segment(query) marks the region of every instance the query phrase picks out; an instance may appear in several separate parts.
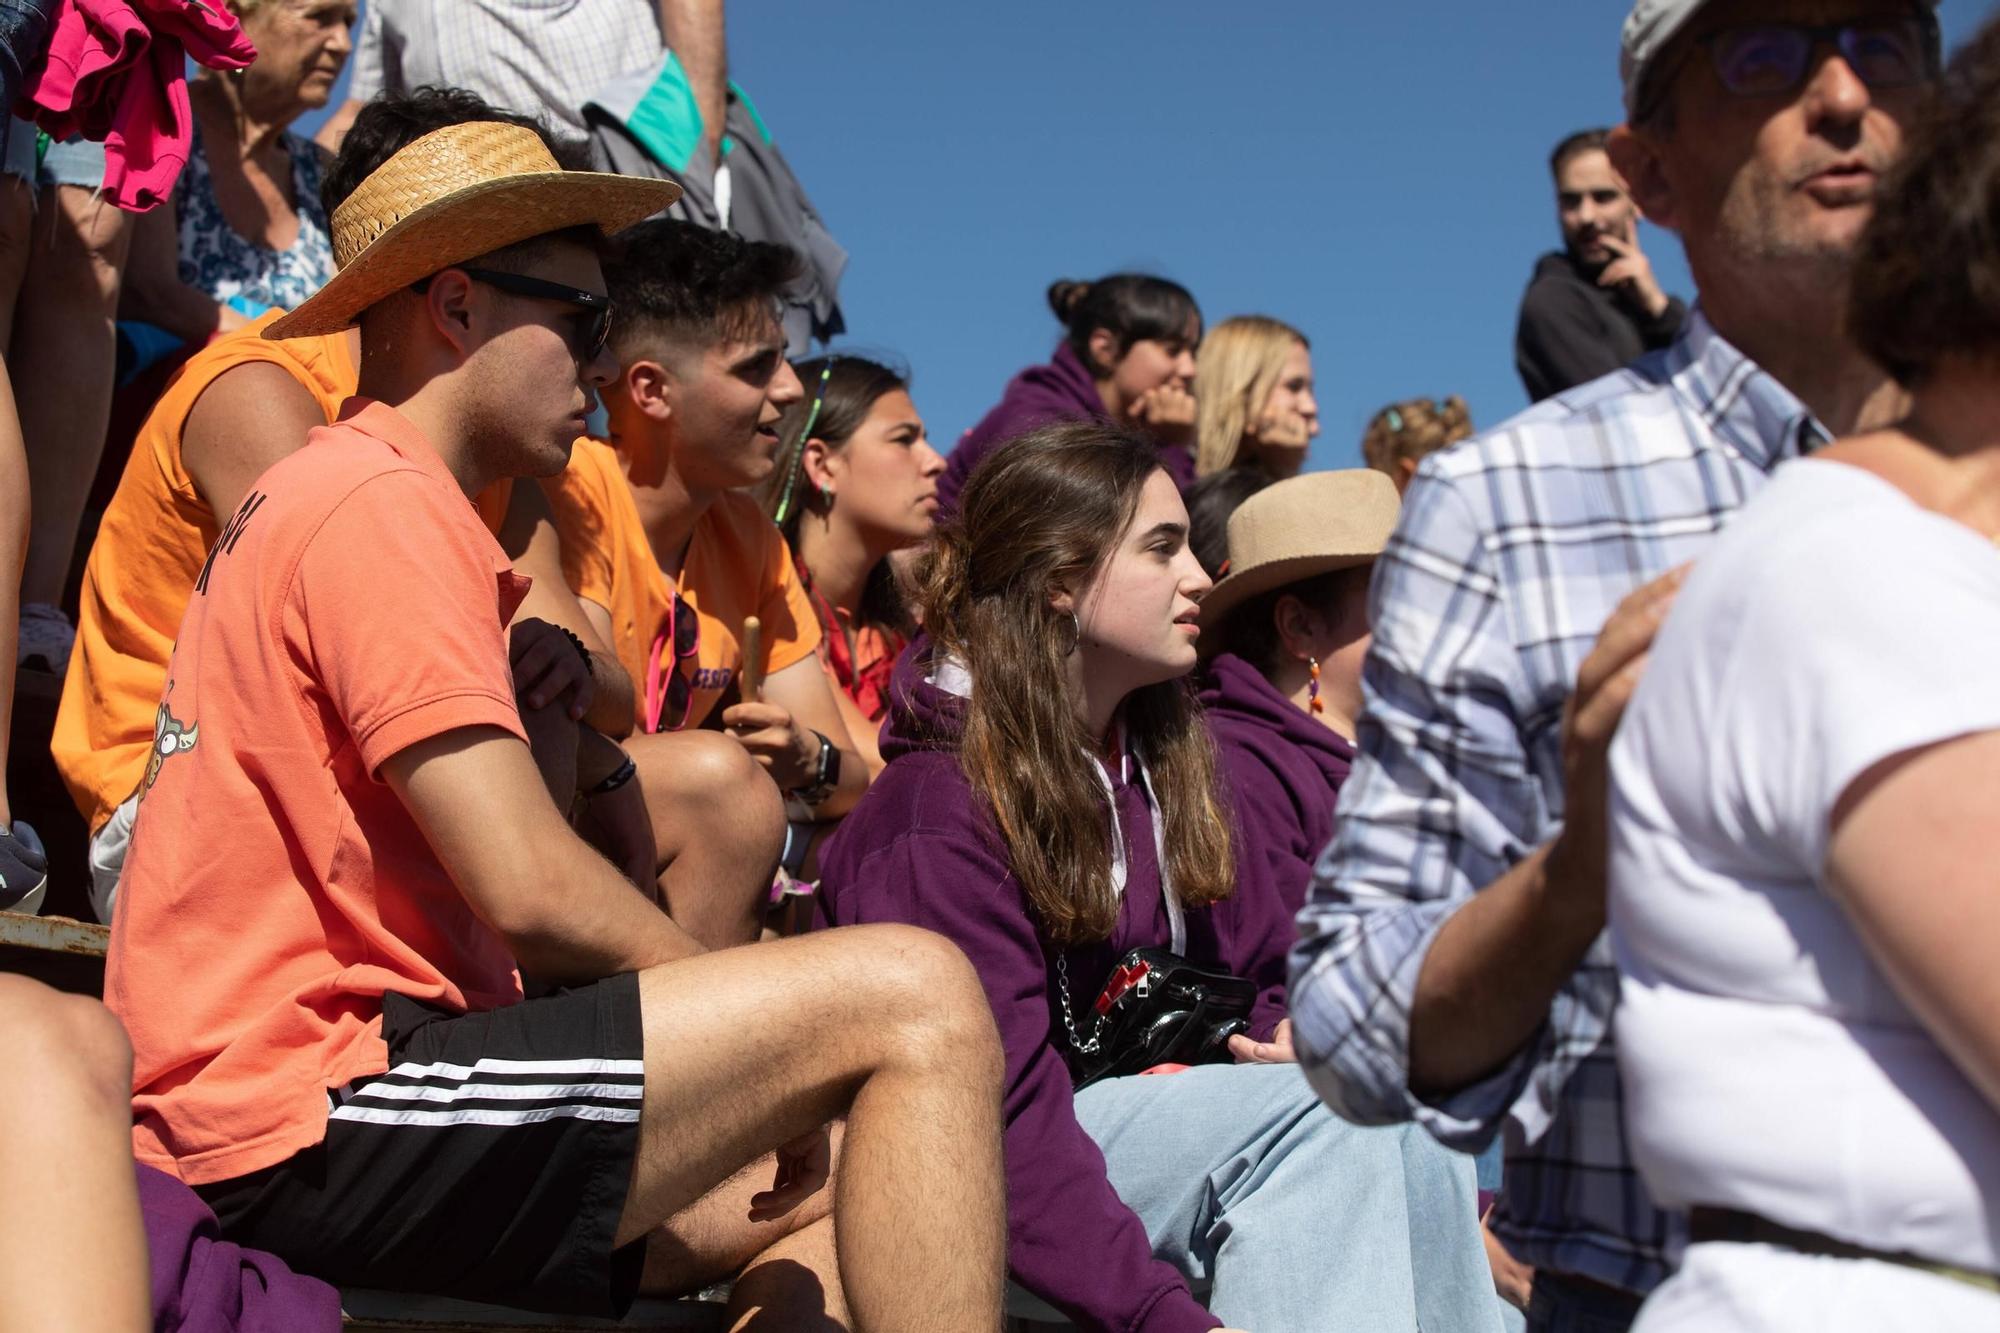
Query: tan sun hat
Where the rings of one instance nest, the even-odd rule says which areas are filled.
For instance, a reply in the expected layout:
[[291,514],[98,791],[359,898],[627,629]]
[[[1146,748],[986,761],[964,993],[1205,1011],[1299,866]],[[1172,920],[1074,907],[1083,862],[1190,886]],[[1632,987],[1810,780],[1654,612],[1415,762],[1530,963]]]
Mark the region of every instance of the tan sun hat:
[[440,270],[515,243],[575,226],[594,225],[609,235],[671,206],[681,195],[680,187],[668,181],[594,172],[565,172],[533,130],[506,122],[473,121],[437,129],[409,143],[370,174],[332,214],[331,227],[337,274],[296,310],[267,326],[262,336],[274,339],[330,334],[346,328],[374,303]]
[[1250,598],[1304,579],[1371,562],[1380,554],[1394,528],[1399,512],[1399,495],[1388,475],[1372,469],[1310,473],[1275,483],[1246,499],[1228,522],[1229,573],[1200,602],[1201,651],[1210,652],[1215,635],[1232,610]]

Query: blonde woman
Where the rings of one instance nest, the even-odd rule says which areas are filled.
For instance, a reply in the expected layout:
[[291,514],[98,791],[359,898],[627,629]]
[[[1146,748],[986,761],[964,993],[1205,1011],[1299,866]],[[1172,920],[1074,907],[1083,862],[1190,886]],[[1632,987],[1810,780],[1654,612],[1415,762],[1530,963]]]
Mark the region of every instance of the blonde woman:
[[1197,407],[1197,474],[1202,477],[1236,466],[1256,466],[1277,481],[1300,473],[1311,441],[1319,430],[1308,339],[1296,329],[1265,316],[1239,316],[1216,326],[1203,342],[1198,355],[1195,388]]
[[1367,466],[1390,476],[1400,494],[1406,491],[1421,461],[1430,454],[1474,433],[1468,406],[1462,398],[1452,394],[1442,400],[1414,399],[1392,404],[1374,415],[1366,428],[1361,446]]

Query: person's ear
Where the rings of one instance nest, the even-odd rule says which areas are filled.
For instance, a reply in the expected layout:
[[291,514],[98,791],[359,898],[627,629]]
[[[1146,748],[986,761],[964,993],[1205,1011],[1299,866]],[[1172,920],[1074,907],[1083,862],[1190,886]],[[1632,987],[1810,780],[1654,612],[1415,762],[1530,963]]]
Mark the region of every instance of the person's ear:
[[1297,596],[1289,593],[1279,597],[1272,610],[1273,620],[1284,656],[1303,662],[1317,655],[1314,650],[1321,633],[1320,617]]
[[1419,460],[1405,456],[1400,456],[1394,460],[1396,470],[1393,476],[1399,494],[1406,493],[1419,466]]
[[830,450],[823,439],[815,436],[805,441],[801,465],[806,478],[819,493],[830,497],[836,493],[839,478],[844,470],[844,460],[840,454]]
[[1101,378],[1108,377],[1122,358],[1118,337],[1111,329],[1097,328],[1090,333],[1087,343],[1092,373]]
[[1612,130],[1607,146],[1607,153],[1614,170],[1623,181],[1634,203],[1645,218],[1664,228],[1676,229],[1678,221],[1677,200],[1661,154],[1661,145],[1653,133],[1622,125]]
[[678,384],[671,370],[658,361],[639,359],[621,369],[619,384],[637,410],[650,420],[663,423],[672,418]]
[[433,328],[461,357],[469,356],[474,346],[473,324],[475,303],[472,280],[457,269],[446,269],[432,276],[422,296],[426,313]]
[[1065,615],[1075,614],[1077,607],[1075,592],[1065,584],[1058,583],[1051,587],[1049,598],[1049,606],[1055,613]]

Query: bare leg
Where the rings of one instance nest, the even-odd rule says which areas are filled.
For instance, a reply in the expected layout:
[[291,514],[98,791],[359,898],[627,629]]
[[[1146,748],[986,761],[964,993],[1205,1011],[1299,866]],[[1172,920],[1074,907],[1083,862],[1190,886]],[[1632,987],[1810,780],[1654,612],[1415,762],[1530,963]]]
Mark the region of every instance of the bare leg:
[[131,1051],[124,1032],[110,1012],[94,1000],[61,994],[25,978],[0,974],[0,1065],[10,1072],[0,1082],[0,1250],[0,1328],[82,1333],[101,1330],[139,1333],[152,1327],[149,1265],[130,1142]]
[[113,387],[115,352],[114,325],[121,274],[132,231],[129,216],[85,187],[57,186],[42,195],[35,224],[33,253],[16,312],[10,369],[20,393],[20,416],[36,507],[20,594],[24,602],[59,604],[72,559],[82,513],[104,444]]
[[674,1217],[650,1238],[641,1290],[650,1294],[680,1295],[698,1291],[726,1277],[735,1277],[731,1301],[732,1328],[827,1331],[847,1329],[846,1304],[839,1283],[831,1215],[831,1187],[812,1195],[790,1213],[774,1221],[753,1222],[749,1217],[752,1197],[771,1185],[777,1165],[771,1156],[753,1163]]
[[672,919],[709,950],[722,949],[755,941],[785,835],[783,800],[771,780],[740,745],[720,732],[695,731],[631,736],[623,744],[636,763],[663,868],[659,882]]
[[[14,690],[22,565],[26,552],[30,520],[30,487],[26,455],[9,375],[0,363],[0,829],[12,823],[5,783]],[[14,307],[25,275],[34,204],[33,188],[15,176],[0,176],[0,360],[4,360]]]
[[625,1243],[651,1231],[750,1161],[845,1113],[847,1121],[834,1208],[839,1270],[855,1323],[874,1331],[999,1328],[1003,1290],[1005,1231],[1000,1146],[1000,1050],[985,996],[963,954],[941,937],[907,927],[875,926],[839,930],[690,958],[640,974],[647,1079],[639,1151],[618,1239]]
[[781,1240],[759,1257],[735,1283],[730,1300],[731,1333],[844,1333],[853,1326],[839,1282],[835,1225],[830,1217]]

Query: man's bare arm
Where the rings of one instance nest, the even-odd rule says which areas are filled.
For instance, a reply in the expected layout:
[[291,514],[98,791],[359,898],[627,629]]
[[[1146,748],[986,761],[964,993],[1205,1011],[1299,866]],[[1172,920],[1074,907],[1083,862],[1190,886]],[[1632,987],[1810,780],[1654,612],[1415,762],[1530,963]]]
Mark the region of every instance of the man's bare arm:
[[574,834],[551,801],[525,743],[496,727],[465,727],[411,745],[382,764],[381,776],[404,802],[453,881],[477,914],[506,940],[523,970],[543,981],[581,983],[674,961],[701,952],[701,947],[609,863]]
[[229,520],[264,470],[303,446],[310,430],[328,424],[327,416],[314,395],[287,371],[272,362],[246,362],[224,372],[202,393],[188,416],[182,435],[181,463],[220,525]]
[[717,160],[726,115],[728,71],[723,0],[659,0],[660,25],[665,45],[675,52],[689,81],[703,124],[703,141],[708,145],[712,161]]

